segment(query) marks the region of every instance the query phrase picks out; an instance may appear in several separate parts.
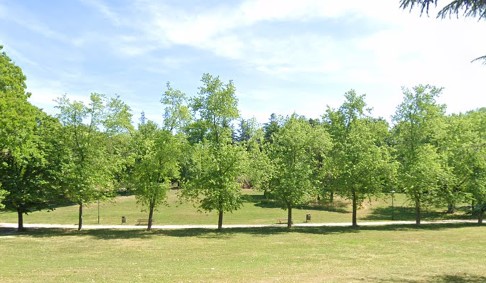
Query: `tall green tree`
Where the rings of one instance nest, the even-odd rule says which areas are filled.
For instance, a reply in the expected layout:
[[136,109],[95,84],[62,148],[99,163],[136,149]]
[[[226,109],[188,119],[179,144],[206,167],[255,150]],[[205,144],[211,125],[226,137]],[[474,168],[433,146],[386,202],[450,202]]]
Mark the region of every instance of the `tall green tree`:
[[71,101],[65,96],[58,99],[59,119],[63,125],[63,142],[67,148],[67,159],[63,169],[65,173],[63,178],[65,193],[71,200],[79,205],[78,224],[78,230],[82,230],[83,220],[83,206],[95,200],[109,196],[113,192],[114,177],[120,165],[119,160],[112,155],[108,147],[110,138],[119,133],[129,130],[131,116],[129,107],[118,98],[107,99],[104,95],[93,93],[90,97],[90,103],[86,105],[79,101]]
[[330,166],[332,175],[327,181],[329,186],[346,198],[352,200],[352,225],[357,227],[357,211],[365,199],[378,195],[394,180],[396,167],[390,155],[390,150],[385,141],[388,134],[388,125],[384,120],[376,119],[369,116],[369,110],[367,110],[364,95],[359,96],[352,90],[345,94],[345,101],[339,109],[335,110],[329,108],[324,116],[324,123],[332,136],[333,144]]
[[222,228],[224,212],[230,212],[237,209],[241,206],[241,183],[239,178],[243,175],[246,162],[246,153],[242,147],[232,142],[232,124],[239,116],[234,84],[230,82],[225,84],[219,78],[205,73],[202,78],[203,85],[199,90],[198,96],[194,97],[190,104],[193,114],[193,122],[188,126],[190,130],[188,134],[189,140],[194,146],[192,165],[186,177],[183,193],[184,196],[198,201],[200,209],[207,211],[217,210],[218,214],[218,229]]
[[486,107],[465,113],[450,115],[447,119],[448,124],[447,139],[446,143],[447,147],[447,158],[449,173],[449,177],[447,185],[441,192],[441,197],[453,208],[456,203],[468,200],[473,202],[473,212],[478,215],[478,222],[482,223],[486,206]]
[[393,129],[394,141],[396,149],[397,158],[400,164],[398,171],[398,176],[399,184],[409,198],[415,205],[416,223],[420,225],[422,206],[433,203],[437,197],[438,193],[442,186],[447,180],[447,174],[439,148],[441,140],[443,140],[445,135],[445,126],[444,122],[445,112],[445,106],[437,104],[436,99],[441,94],[441,89],[427,85],[418,85],[411,90],[404,88],[404,100],[397,108],[396,112],[393,118],[395,124]]
[[247,161],[246,151],[241,146],[229,143],[214,144],[208,141],[204,141],[193,146],[192,161],[190,172],[190,178],[184,186],[183,195],[193,200],[197,200],[198,208],[206,212],[216,211],[218,214],[218,229],[222,229],[224,212],[233,212],[241,207],[243,201],[241,195],[242,183],[240,179],[245,173]]
[[56,121],[49,117],[39,109],[28,102],[31,93],[26,92],[26,79],[20,67],[16,66],[4,52],[0,52],[0,174],[1,194],[3,205],[6,209],[17,211],[18,217],[18,229],[23,230],[23,215],[32,211],[52,207],[50,200],[54,195],[55,186],[52,182],[56,162],[52,162],[55,154],[52,144],[54,140],[50,137],[55,137]]
[[166,200],[167,192],[170,188],[173,181],[178,180],[179,176],[179,161],[181,153],[181,141],[174,136],[171,131],[160,129],[153,121],[149,121],[139,125],[138,130],[133,137],[134,162],[130,171],[130,182],[139,203],[148,208],[148,230],[152,228],[154,210]]
[[3,187],[8,193],[3,201],[6,209],[17,211],[18,219],[18,230],[20,231],[24,229],[23,215],[34,211],[45,209],[54,209],[57,204],[62,200],[62,194],[59,190],[59,180],[61,177],[61,169],[59,165],[62,163],[62,146],[58,141],[60,130],[60,125],[58,121],[37,109],[37,124],[30,138],[28,151],[24,148],[17,148],[17,150],[4,150],[0,155],[0,181]]
[[297,206],[307,203],[316,195],[317,189],[317,185],[314,178],[317,165],[316,152],[323,157],[331,145],[331,140],[325,129],[319,126],[313,128],[305,118],[292,115],[285,122],[278,132],[272,134],[273,142],[268,144],[267,151],[273,166],[273,173],[269,182],[269,189],[272,195],[282,206],[282,208],[287,210],[287,227],[292,228],[292,209]]

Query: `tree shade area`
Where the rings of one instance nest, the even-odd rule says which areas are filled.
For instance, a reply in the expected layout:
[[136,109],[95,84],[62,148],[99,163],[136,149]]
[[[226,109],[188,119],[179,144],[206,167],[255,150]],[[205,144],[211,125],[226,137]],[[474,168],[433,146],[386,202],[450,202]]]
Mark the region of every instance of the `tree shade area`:
[[[160,126],[142,116],[137,126],[133,127],[130,107],[118,98],[92,93],[88,103],[72,100],[66,95],[57,100],[58,115],[52,117],[30,103],[23,71],[2,51],[0,60],[0,208],[18,212],[18,230],[23,230],[23,216],[33,211],[53,208],[66,203],[79,205],[78,230],[83,228],[83,209],[85,205],[123,193],[134,194],[141,205],[148,208],[147,229],[152,227],[154,210],[166,202],[167,191],[172,188],[180,189],[181,201],[190,201],[198,210],[218,212],[218,229],[223,227],[224,213],[238,210],[243,203],[242,189],[251,188],[263,191],[266,198],[287,211],[287,227],[293,227],[292,209],[322,199],[332,202],[335,194],[352,202],[352,225],[358,226],[356,213],[366,199],[390,192],[404,193],[415,208],[416,224],[420,224],[422,212],[428,206],[444,206],[452,213],[458,203],[471,202],[472,211],[482,224],[486,203],[486,108],[480,108],[464,113],[446,115],[446,106],[436,102],[443,89],[426,84],[403,89],[403,101],[397,108],[391,125],[384,119],[373,117],[365,101],[366,97],[351,90],[344,95],[345,101],[338,109],[328,108],[320,119],[309,119],[296,113],[286,118],[273,113],[266,124],[260,125],[253,119],[246,120],[240,117],[235,85],[232,81],[224,82],[218,77],[208,74],[202,75],[200,91],[194,96],[189,96],[167,84],[167,90],[162,97],[164,123]],[[426,5],[435,1],[404,1],[404,7],[419,3]]]

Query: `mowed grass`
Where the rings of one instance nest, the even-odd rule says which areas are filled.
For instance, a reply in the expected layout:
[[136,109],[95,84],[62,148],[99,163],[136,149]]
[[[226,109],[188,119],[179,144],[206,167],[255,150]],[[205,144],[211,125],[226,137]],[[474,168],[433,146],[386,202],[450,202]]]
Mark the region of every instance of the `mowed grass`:
[[266,228],[226,229],[221,232],[212,229],[160,230],[149,232],[141,230],[87,230],[79,232],[73,230],[35,229],[21,234],[12,229],[0,229],[0,282],[486,282],[486,265],[483,257],[486,252],[486,227],[473,224],[407,226],[365,227],[357,229],[348,227],[294,228],[290,230],[283,228]]
[[[265,199],[261,191],[244,190],[245,200],[243,207],[231,213],[225,213],[224,224],[274,224],[279,219],[286,218],[287,212],[279,207],[274,203]],[[177,190],[170,190],[168,197],[168,206],[161,205],[154,215],[155,225],[186,224],[217,224],[217,216],[215,212],[210,213],[198,212],[192,203],[180,201]],[[363,206],[358,212],[358,221],[376,221],[391,220],[393,214],[395,220],[414,220],[414,210],[409,204],[404,195],[400,194],[395,194],[394,208],[391,207],[391,199],[389,195],[385,195],[380,198],[364,202]],[[121,217],[125,215],[128,224],[136,224],[137,219],[147,218],[148,214],[141,205],[137,204],[134,195],[101,202],[99,206],[100,224],[112,225],[121,223]],[[318,223],[341,222],[351,222],[351,209],[349,201],[337,198],[333,204],[310,205],[294,209],[293,213],[294,223],[300,223],[305,222],[306,214],[311,214],[311,222]],[[23,218],[25,223],[76,224],[78,215],[78,206],[59,207],[53,211],[43,211],[31,213]],[[450,215],[444,213],[445,208],[428,208],[424,210],[423,220],[457,218],[467,219],[471,217],[463,211]],[[84,210],[84,224],[98,224],[98,206],[96,202],[88,205]],[[9,222],[14,223],[18,220],[15,212],[0,212],[0,222]]]

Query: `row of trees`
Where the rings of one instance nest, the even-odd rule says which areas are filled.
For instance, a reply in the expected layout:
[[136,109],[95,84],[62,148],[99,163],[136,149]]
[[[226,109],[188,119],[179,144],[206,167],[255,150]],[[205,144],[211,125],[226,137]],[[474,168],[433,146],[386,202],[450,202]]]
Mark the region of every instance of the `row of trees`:
[[452,212],[458,202],[472,202],[480,223],[486,208],[486,109],[482,108],[463,114],[445,115],[445,107],[435,102],[442,89],[429,86],[418,86],[412,89],[404,89],[404,100],[398,107],[391,127],[385,120],[372,117],[363,96],[351,90],[345,94],[345,101],[338,109],[328,108],[321,119],[307,119],[296,114],[286,117],[273,115],[262,127],[253,119],[240,119],[234,85],[207,74],[203,75],[198,94],[191,98],[168,85],[162,99],[164,123],[159,125],[142,115],[136,129],[132,124],[130,108],[119,97],[109,98],[100,94],[92,94],[89,103],[70,100],[66,95],[57,100],[58,114],[53,118],[28,102],[24,74],[5,54],[1,52],[0,61],[0,203],[7,209],[17,211],[19,229],[23,229],[23,215],[38,209],[52,209],[62,203],[76,203],[79,207],[78,230],[83,226],[83,207],[90,202],[114,196],[121,188],[130,190],[148,211],[148,230],[152,225],[153,211],[166,200],[167,190],[176,186],[180,188],[181,198],[193,201],[199,210],[218,212],[218,228],[222,229],[224,213],[241,208],[243,184],[262,190],[288,212],[288,227],[292,226],[292,209],[313,200],[337,194],[352,201],[352,224],[357,225],[357,211],[365,199],[393,190],[405,193],[415,206],[417,225],[424,206],[446,204]]

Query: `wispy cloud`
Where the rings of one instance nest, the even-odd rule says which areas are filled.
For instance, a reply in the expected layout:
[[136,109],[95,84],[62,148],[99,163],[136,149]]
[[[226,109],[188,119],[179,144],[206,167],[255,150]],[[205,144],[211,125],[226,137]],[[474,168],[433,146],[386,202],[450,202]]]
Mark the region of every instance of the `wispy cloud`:
[[81,2],[96,9],[96,11],[97,11],[107,19],[114,25],[116,26],[120,26],[123,22],[121,17],[106,4],[101,0],[81,0]]

